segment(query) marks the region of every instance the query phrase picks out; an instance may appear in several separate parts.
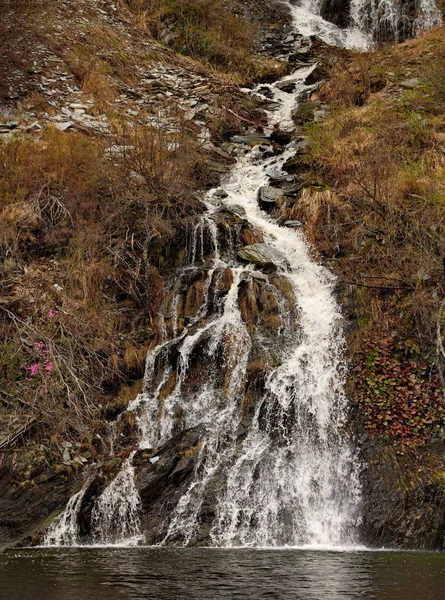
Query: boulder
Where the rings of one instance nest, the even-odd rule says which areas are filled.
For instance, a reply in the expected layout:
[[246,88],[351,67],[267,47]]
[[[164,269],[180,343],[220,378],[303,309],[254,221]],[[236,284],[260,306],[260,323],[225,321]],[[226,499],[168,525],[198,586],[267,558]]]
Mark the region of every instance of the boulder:
[[270,140],[266,137],[259,134],[249,134],[245,135],[236,135],[232,137],[232,142],[239,144],[248,145],[271,144]]
[[258,189],[257,199],[259,204],[261,208],[267,211],[272,209],[276,203],[281,194],[280,190],[270,186],[263,186]]
[[238,257],[245,261],[259,265],[264,267],[273,266],[277,267],[286,264],[286,258],[282,253],[270,246],[264,243],[256,243],[252,245],[243,247],[238,250]]
[[266,174],[269,178],[271,182],[276,183],[287,181],[289,181],[289,175],[283,171],[279,170],[268,169],[267,171],[266,169]]

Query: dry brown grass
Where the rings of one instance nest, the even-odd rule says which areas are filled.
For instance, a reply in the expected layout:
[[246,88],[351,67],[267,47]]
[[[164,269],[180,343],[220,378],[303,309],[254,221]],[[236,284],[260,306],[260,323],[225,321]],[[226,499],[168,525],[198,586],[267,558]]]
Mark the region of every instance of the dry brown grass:
[[[120,384],[142,377],[147,348],[157,339],[160,313],[165,286],[162,274],[163,256],[170,253],[169,245],[182,247],[185,223],[203,208],[195,193],[206,183],[205,156],[196,140],[182,123],[174,127],[124,128],[112,142],[124,148],[117,155],[105,154],[102,140],[76,133],[63,133],[50,128],[43,132],[41,142],[24,137],[0,146],[0,241],[2,248],[0,267],[0,336],[4,343],[0,355],[2,407],[26,421],[39,422],[39,438],[49,445],[52,433],[75,439],[85,439],[100,428],[101,407],[114,397]],[[37,373],[30,375],[29,367],[38,364]]]
[[234,0],[223,3],[209,0],[123,0],[133,13],[135,24],[142,29],[150,32],[157,39],[164,42],[172,49],[239,78],[248,79],[259,77],[265,71],[263,62],[254,57],[253,47],[256,30],[255,24],[245,16],[243,6]]

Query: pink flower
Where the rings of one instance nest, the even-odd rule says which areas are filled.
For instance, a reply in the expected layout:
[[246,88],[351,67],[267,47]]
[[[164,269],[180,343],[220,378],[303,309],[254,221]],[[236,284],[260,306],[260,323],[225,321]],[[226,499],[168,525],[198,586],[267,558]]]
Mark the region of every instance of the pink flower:
[[34,377],[37,373],[39,371],[40,365],[39,363],[35,363],[35,364],[28,366],[27,367],[30,377]]
[[50,309],[47,316],[51,318],[53,318],[57,317],[59,313],[58,312],[57,310]]

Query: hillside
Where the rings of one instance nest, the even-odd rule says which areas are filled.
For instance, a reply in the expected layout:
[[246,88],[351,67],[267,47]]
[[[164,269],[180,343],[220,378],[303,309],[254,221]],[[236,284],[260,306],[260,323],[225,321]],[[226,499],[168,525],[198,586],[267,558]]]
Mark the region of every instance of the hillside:
[[[360,534],[368,544],[420,548],[444,548],[445,304],[445,26],[411,40],[361,52],[330,47],[317,36],[306,38],[294,32],[288,10],[280,3],[249,0],[210,2],[203,0],[69,0],[9,1],[2,10],[0,60],[0,395],[1,529],[5,542],[40,543],[45,529],[79,492],[79,532],[86,537],[94,530],[94,509],[108,486],[134,476],[143,508],[141,520],[151,544],[168,538],[174,513],[194,477],[204,471],[202,435],[208,424],[193,420],[187,411],[205,414],[202,398],[222,398],[214,428],[234,397],[241,414],[234,430],[213,452],[220,457],[233,445],[240,457],[251,428],[265,429],[279,446],[299,420],[312,431],[316,410],[284,409],[277,398],[263,409],[275,371],[280,373],[280,395],[301,404],[293,378],[299,376],[309,405],[322,387],[340,414],[334,428],[315,432],[314,449],[342,464],[346,450],[328,444],[346,431],[364,468],[360,475],[364,507]],[[335,294],[343,318],[327,299],[334,325],[320,334],[320,347],[332,347],[332,355],[313,376],[309,353],[282,375],[287,356],[306,334],[296,263],[273,246],[274,240],[286,250],[289,231],[302,231],[310,246],[310,258],[336,275]],[[244,206],[225,204],[229,192],[218,186],[231,169],[240,169],[246,159],[253,172],[264,164],[261,187],[253,192],[263,214],[252,219]],[[140,404],[155,399],[160,408],[149,415],[153,422],[165,418],[171,435],[152,448],[140,444]],[[211,482],[195,519],[203,526],[192,543],[206,546],[222,483]],[[290,125],[269,119],[271,114],[285,115],[282,105],[299,100]],[[351,408],[343,424],[343,376]],[[260,474],[251,469],[251,501]],[[330,275],[319,276],[330,293]],[[351,470],[351,488],[360,484]],[[349,365],[344,378],[343,353]]]

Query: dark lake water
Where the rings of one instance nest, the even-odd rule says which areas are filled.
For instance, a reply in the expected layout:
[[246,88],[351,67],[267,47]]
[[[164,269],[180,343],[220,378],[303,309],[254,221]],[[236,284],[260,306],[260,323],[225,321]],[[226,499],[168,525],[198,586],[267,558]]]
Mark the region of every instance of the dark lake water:
[[161,549],[145,548],[62,549],[12,550],[0,555],[0,598],[7,600],[101,600],[151,599],[156,600],[264,599],[327,600],[369,599],[386,600],[445,600],[445,554],[425,553],[301,551],[295,550]]

